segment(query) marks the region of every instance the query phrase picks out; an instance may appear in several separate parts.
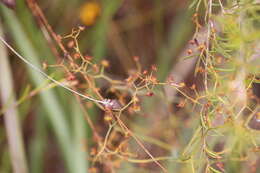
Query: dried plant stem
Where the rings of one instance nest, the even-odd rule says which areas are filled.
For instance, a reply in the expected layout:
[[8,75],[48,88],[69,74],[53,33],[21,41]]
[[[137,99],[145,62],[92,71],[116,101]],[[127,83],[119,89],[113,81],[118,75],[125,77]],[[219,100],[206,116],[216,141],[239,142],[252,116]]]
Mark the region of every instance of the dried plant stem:
[[[27,0],[28,5],[32,12],[38,19],[39,24],[45,26],[46,30],[47,28],[48,33],[50,33],[52,37],[56,42],[64,54],[65,55],[69,55],[67,50],[66,49],[60,41],[59,37],[56,35],[52,28],[48,23],[48,22],[39,6],[38,5],[35,0]],[[71,58],[70,55],[69,57]]]
[[76,98],[78,102],[80,107],[81,107],[81,110],[84,115],[84,117],[86,120],[91,129],[93,134],[95,138],[98,142],[101,141],[102,138],[101,137],[98,133],[95,126],[94,125],[90,117],[89,116],[89,115],[85,109],[83,104],[82,101],[78,95],[75,95]]
[[163,172],[167,173],[168,171],[160,164],[158,160],[156,160],[152,154],[148,151],[144,145],[134,134],[130,129],[129,131],[129,128],[123,123],[119,117],[120,116],[115,116],[117,120],[117,121],[124,130],[126,130],[126,131],[130,136],[134,138],[134,139],[137,143],[145,152],[153,161],[155,163],[163,170]]
[[[194,52],[195,57],[184,60],[181,60],[176,64],[172,67],[172,71],[170,72],[169,76],[173,76],[175,84],[176,83],[180,83],[184,81],[187,77],[194,67],[201,54],[200,50],[198,50],[196,45],[192,45],[188,43],[187,44],[184,49],[177,58],[180,59],[183,57],[187,56],[187,50],[192,50],[192,52]],[[166,84],[165,89],[165,91],[168,99],[170,100],[168,101],[172,101],[175,99],[178,92],[178,91],[173,89],[171,86],[167,86]],[[205,32],[207,32],[207,28],[205,27],[203,27],[197,34],[196,32],[196,37],[198,44],[202,44],[206,41]],[[198,57],[197,55],[198,53]]]
[[206,93],[208,92],[208,67],[210,59],[209,60],[210,56],[210,43],[211,27],[211,23],[210,19],[211,21],[212,5],[212,0],[209,0],[208,4],[207,17],[206,21],[208,26],[207,27],[207,32],[206,47],[206,51],[205,66],[205,70],[206,68],[204,75],[204,85]]

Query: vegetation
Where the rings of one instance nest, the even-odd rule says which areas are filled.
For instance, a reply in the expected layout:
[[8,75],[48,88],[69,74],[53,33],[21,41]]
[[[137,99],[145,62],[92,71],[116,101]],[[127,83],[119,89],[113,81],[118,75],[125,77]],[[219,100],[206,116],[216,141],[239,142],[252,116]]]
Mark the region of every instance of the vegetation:
[[1,121],[0,132],[0,172],[32,173],[51,172],[89,173],[132,172],[169,172],[242,173],[246,172],[255,173],[259,170],[260,122],[259,93],[260,61],[260,2],[256,0],[202,0],[184,1],[180,0],[164,1],[159,0],[127,1],[120,0],[86,1],[40,1],[28,0],[24,1],[2,0],[0,6],[0,106]]

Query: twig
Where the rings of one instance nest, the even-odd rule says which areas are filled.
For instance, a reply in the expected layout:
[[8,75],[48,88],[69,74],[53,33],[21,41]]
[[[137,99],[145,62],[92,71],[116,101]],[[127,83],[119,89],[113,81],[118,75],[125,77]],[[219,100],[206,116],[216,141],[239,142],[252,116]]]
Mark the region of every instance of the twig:
[[119,117],[120,116],[115,116],[118,122],[122,128],[126,130],[126,131],[130,136],[134,138],[134,139],[138,144],[145,152],[153,161],[155,163],[163,170],[163,172],[167,173],[168,171],[160,164],[158,160],[155,159],[153,155],[149,152],[141,141],[135,136],[131,130],[129,130],[129,128],[123,123]]
[[206,68],[204,75],[204,82],[206,94],[208,91],[208,65],[210,61],[210,59],[208,58],[210,58],[209,54],[210,48],[209,49],[210,43],[211,27],[211,23],[210,19],[211,21],[212,7],[212,0],[209,0],[208,4],[207,15],[206,14],[207,18],[206,21],[208,26],[207,27],[207,34],[206,45],[206,49],[205,66],[205,70]]
[[39,7],[35,0],[27,0],[28,5],[34,15],[39,18],[38,22],[42,25],[44,25],[48,32],[49,33],[50,33],[52,37],[56,42],[64,54],[65,55],[69,57],[71,59],[72,59],[69,54],[68,52],[61,42],[59,38],[53,30],[51,26],[49,24],[42,11]]

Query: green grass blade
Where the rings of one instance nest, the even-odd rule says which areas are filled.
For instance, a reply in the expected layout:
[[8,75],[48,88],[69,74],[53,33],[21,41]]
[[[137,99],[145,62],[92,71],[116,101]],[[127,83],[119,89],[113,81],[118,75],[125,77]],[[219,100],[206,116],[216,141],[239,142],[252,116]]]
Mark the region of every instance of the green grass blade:
[[[21,129],[20,126],[18,116],[19,118],[18,112],[15,106],[15,97],[13,84],[13,80],[12,76],[9,62],[7,54],[7,50],[1,42],[0,47],[0,90],[1,100],[3,105],[7,105],[7,108],[4,115],[4,119],[9,148],[9,152],[13,168],[14,173],[27,173],[28,171],[25,153],[24,154],[24,149]],[[1,22],[0,25],[0,36],[3,37],[2,29]]]

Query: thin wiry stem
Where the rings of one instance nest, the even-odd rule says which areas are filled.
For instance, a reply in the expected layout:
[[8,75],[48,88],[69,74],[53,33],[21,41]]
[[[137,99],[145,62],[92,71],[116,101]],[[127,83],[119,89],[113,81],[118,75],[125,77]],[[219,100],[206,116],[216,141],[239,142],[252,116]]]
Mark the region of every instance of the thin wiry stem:
[[122,128],[123,129],[125,129],[128,134],[132,137],[134,138],[134,139],[137,143],[144,151],[153,161],[156,164],[161,168],[163,172],[168,173],[168,171],[161,165],[159,161],[156,160],[152,154],[148,151],[144,145],[134,134],[121,120],[117,115],[116,117],[117,121]]
[[[208,29],[207,33],[206,48],[206,54],[205,65],[205,69],[209,69],[208,68],[208,65],[210,60],[208,59],[210,58],[209,53],[210,40],[211,28],[211,23],[212,25],[211,21],[212,5],[212,0],[210,0],[208,3],[208,13],[207,18],[208,26],[207,31]],[[204,74],[205,74],[205,76],[204,83],[206,92],[208,92],[208,74],[207,70],[206,70]]]
[[86,99],[92,101],[99,103],[106,104],[106,102],[101,100],[98,100],[88,96],[82,94],[66,86],[62,83],[54,79],[44,72],[39,68],[34,65],[21,55],[10,45],[1,37],[0,38],[0,39],[14,54],[25,63],[36,71],[38,72],[48,79],[55,83],[59,86],[69,91]]

